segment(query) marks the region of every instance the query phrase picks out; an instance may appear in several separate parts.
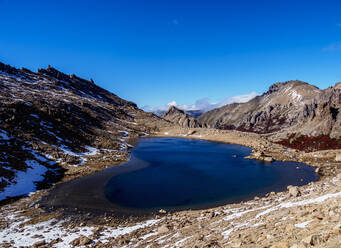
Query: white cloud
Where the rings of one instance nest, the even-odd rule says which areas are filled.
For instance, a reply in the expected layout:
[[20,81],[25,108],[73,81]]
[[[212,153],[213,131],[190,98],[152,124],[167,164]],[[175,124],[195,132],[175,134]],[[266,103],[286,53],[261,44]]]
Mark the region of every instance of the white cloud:
[[198,100],[193,104],[177,104],[177,102],[176,101],[172,101],[165,105],[156,107],[154,106],[146,106],[142,107],[142,109],[149,112],[153,112],[157,114],[159,114],[165,111],[167,111],[170,106],[175,106],[180,109],[187,111],[192,110],[200,110],[204,112],[211,110],[215,108],[218,108],[228,104],[235,103],[239,103],[246,102],[250,100],[258,95],[256,92],[252,92],[249,94],[247,94],[230,97],[225,98],[223,101],[217,103],[215,102],[210,102],[210,98],[203,98]]
[[171,101],[173,102],[170,102],[166,105],[169,106],[176,106],[177,105],[176,101]]
[[246,102],[252,99],[258,95],[256,92],[251,92],[250,94],[246,94],[232,97],[232,101],[235,102],[241,103],[242,102]]

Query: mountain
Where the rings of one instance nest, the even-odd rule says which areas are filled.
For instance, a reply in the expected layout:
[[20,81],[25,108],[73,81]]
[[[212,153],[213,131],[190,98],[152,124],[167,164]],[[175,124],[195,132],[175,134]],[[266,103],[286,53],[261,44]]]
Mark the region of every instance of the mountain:
[[203,114],[205,111],[203,110],[185,110],[184,112],[189,115],[196,118]]
[[[198,117],[206,111],[200,110],[183,110],[179,108],[176,107],[176,108],[181,110],[185,112],[184,113],[188,115],[196,118]],[[158,110],[150,111],[151,112],[160,117],[161,117],[169,110],[165,110],[157,109]]]
[[171,106],[168,110],[168,111],[163,114],[162,117],[162,118],[180,126],[186,128],[195,128],[203,126],[193,117],[185,113],[185,111],[179,109],[174,106]]
[[272,138],[277,141],[291,147],[311,150],[333,148],[341,148],[339,141],[341,137],[341,116],[339,115],[341,96],[341,83],[337,84],[333,87],[322,90],[310,84],[300,81],[288,81],[283,83],[279,82],[271,86],[267,92],[245,103],[236,103],[227,105],[220,108],[209,111],[199,116],[198,121],[208,126],[223,129],[233,129],[268,134],[273,134]]
[[156,130],[161,126],[170,125],[170,123],[151,113],[147,113],[139,109],[135,103],[122,99],[116,95],[96,85],[92,79],[88,80],[80,78],[75,75],[67,75],[51,67],[33,72],[25,68],[19,69],[0,63],[0,201],[6,198],[28,193],[36,188],[45,187],[59,180],[66,174],[69,178],[78,173],[83,173],[87,174],[126,159],[127,149],[134,138]]

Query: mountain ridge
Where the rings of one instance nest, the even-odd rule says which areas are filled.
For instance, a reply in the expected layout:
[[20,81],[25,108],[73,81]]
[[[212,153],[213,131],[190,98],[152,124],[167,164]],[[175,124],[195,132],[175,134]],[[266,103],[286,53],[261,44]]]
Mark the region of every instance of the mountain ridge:
[[318,137],[327,136],[331,139],[337,140],[341,138],[341,131],[340,127],[341,121],[341,117],[339,113],[341,106],[341,90],[338,83],[333,87],[322,90],[315,86],[298,80],[275,83],[269,87],[268,91],[256,97],[245,103],[233,103],[207,112],[198,117],[199,122],[213,128],[245,131],[263,134],[272,134],[273,139],[279,141],[284,140],[293,135],[305,137],[316,137],[318,142]]
[[[127,159],[127,150],[136,137],[145,135],[158,130],[158,127],[170,125],[170,123],[152,114],[140,110],[134,102],[127,101],[108,91],[96,85],[92,79],[88,80],[72,75],[65,74],[51,67],[33,72],[25,68],[19,69],[0,62],[0,166],[0,200],[28,193],[24,190],[19,192],[18,188],[28,188],[27,191],[46,187],[62,179],[69,179],[78,174],[87,174],[121,162]],[[29,187],[21,185],[25,180],[29,183]],[[29,180],[30,173],[36,175]]]

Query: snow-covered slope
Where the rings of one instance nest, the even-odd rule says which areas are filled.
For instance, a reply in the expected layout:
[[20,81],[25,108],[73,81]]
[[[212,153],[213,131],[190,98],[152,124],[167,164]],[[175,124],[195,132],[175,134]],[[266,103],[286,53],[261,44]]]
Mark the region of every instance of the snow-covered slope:
[[134,103],[124,100],[113,94],[97,86],[92,79],[86,80],[73,75],[67,75],[49,66],[47,69],[41,69],[36,73],[24,68],[20,70],[0,62],[0,200],[10,197],[29,193],[39,187],[44,187],[60,179],[65,171],[68,170],[68,174],[79,173],[75,168],[80,167],[88,168],[88,170],[99,169],[125,159],[126,151],[130,144],[131,139],[147,133],[166,122],[153,114],[142,112]]

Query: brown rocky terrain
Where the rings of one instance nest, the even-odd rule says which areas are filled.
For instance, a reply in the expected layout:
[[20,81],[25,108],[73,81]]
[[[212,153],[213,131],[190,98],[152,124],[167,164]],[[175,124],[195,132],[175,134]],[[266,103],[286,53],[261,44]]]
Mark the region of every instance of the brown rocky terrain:
[[169,125],[166,121],[150,113],[146,113],[138,108],[134,103],[124,100],[113,94],[97,86],[92,79],[86,80],[73,75],[67,75],[51,67],[33,72],[25,68],[19,69],[0,63],[0,200],[17,195],[15,191],[26,194],[17,189],[26,185],[17,185],[26,178],[32,178],[31,188],[35,185],[39,188],[48,186],[62,178],[66,179],[81,174],[87,174],[126,160],[127,148],[131,146],[130,141],[136,137],[145,135],[161,125]]
[[171,106],[162,116],[162,118],[171,122],[172,123],[181,127],[188,128],[195,128],[203,126],[193,117],[185,113],[185,111],[179,109],[174,106]]
[[[341,88],[339,83],[322,91],[314,86],[304,82],[298,81],[290,81],[282,83],[277,83],[271,86],[267,92],[245,103],[236,103],[227,105],[217,109],[212,110],[201,115],[197,120],[213,128],[245,131],[252,132],[273,134],[273,141],[282,141],[282,144],[291,143],[291,147],[300,148],[299,142],[307,137],[315,137],[316,144],[322,138],[329,141],[320,147],[311,142],[306,142],[305,145],[312,145],[310,150],[340,148],[338,141],[341,136],[340,124],[341,118],[339,114],[339,110],[341,106]],[[299,143],[296,142],[297,138]]]
[[175,127],[162,129],[153,135],[163,136],[184,137],[234,143],[252,147],[255,155],[259,152],[279,160],[292,160],[305,162],[316,167],[321,177],[320,181],[310,183],[301,187],[289,187],[287,192],[271,192],[262,197],[257,197],[249,201],[201,210],[192,210],[170,213],[160,210],[158,215],[137,221],[129,218],[120,221],[109,215],[94,216],[91,212],[69,215],[65,219],[65,213],[58,211],[47,212],[40,208],[39,200],[49,192],[45,190],[39,191],[27,198],[22,199],[10,205],[2,206],[0,213],[0,243],[2,247],[17,247],[21,246],[44,247],[206,247],[251,248],[255,247],[288,248],[340,247],[341,241],[341,164],[338,158],[339,150],[329,150],[309,153],[293,149],[286,148],[279,144],[274,144],[263,135],[238,131],[207,129],[184,129]]

